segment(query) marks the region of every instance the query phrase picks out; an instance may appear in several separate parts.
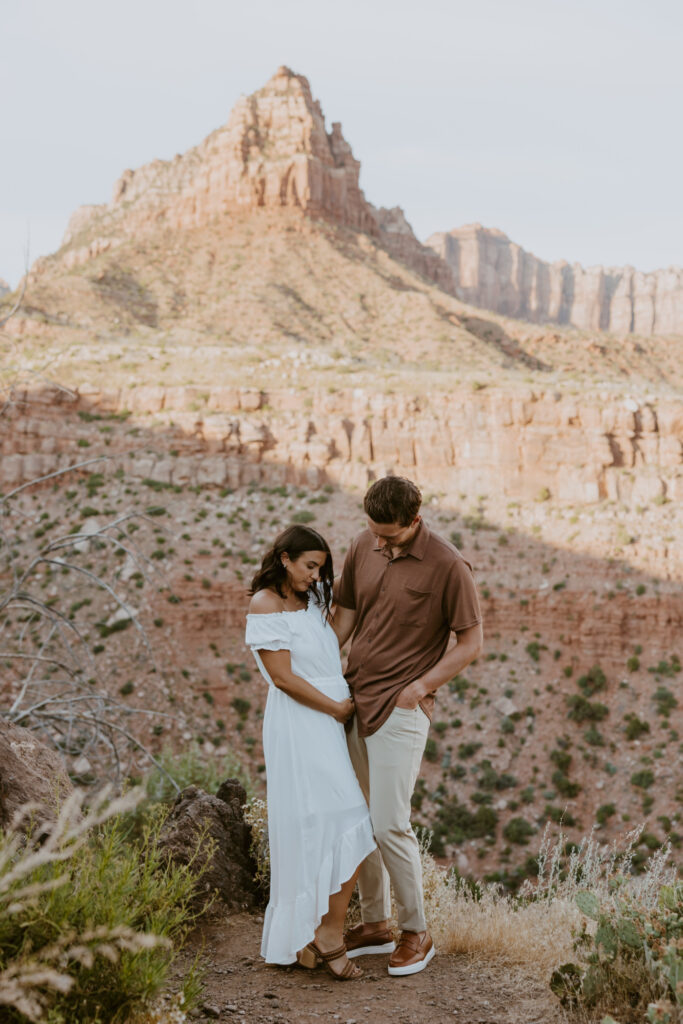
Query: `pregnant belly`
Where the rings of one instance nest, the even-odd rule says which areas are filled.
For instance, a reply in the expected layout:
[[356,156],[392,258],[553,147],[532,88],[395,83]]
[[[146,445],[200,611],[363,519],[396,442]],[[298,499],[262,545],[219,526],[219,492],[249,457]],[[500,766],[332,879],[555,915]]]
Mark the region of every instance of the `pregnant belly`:
[[318,690],[333,699],[338,700],[342,700],[349,696],[350,691],[347,683],[344,677],[340,674],[329,676],[306,676],[307,681]]

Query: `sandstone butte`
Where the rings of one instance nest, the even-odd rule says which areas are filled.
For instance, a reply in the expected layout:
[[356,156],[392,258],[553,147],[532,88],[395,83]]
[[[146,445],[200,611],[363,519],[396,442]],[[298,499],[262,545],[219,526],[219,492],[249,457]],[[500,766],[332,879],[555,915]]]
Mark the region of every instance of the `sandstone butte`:
[[336,122],[328,134],[319,102],[313,99],[307,79],[282,66],[260,91],[238,100],[226,125],[210,134],[200,145],[169,161],[156,160],[137,170],[126,170],[115,184],[112,201],[108,205],[82,207],[72,216],[62,245],[67,248],[62,259],[64,267],[76,265],[115,245],[122,236],[134,237],[164,225],[178,231],[202,227],[232,212],[266,208],[295,207],[311,217],[322,217],[368,234],[379,241],[388,251],[440,285],[451,287],[451,273],[447,264],[431,250],[418,242],[400,209],[376,208],[366,200],[359,186],[360,165]]
[[[359,166],[337,123],[330,133],[306,79],[282,66],[260,91],[238,100],[226,124],[183,155],[123,172],[107,205],[81,207],[72,217],[61,249],[33,265],[21,314],[7,326],[28,351],[37,337],[83,412],[96,407],[185,423],[199,474],[221,486],[267,477],[276,465],[317,485],[326,479],[359,486],[383,471],[405,472],[450,495],[473,489],[525,499],[547,492],[558,500],[639,502],[680,498],[683,494],[683,422],[679,395],[681,339],[629,340],[635,321],[623,314],[623,337],[534,329],[514,321],[483,317],[451,295],[465,287],[479,300],[479,277],[461,263],[455,276],[449,260],[457,247],[475,265],[490,233],[475,229],[471,246],[451,233],[442,258],[415,238],[400,209],[376,209],[359,188]],[[0,474],[6,484],[51,471],[69,460],[74,439],[66,421],[55,427],[49,391],[15,420],[8,415]],[[513,279],[506,237],[496,235],[499,269]],[[567,294],[548,284],[557,316],[569,316]],[[537,267],[533,301],[522,311],[537,316],[544,301]],[[533,278],[521,249],[514,256],[517,278]],[[480,367],[488,385],[479,391],[465,372]],[[571,371],[592,369],[591,385]],[[175,464],[156,468],[154,473],[181,472]],[[499,302],[492,284],[486,301]],[[324,377],[339,367],[347,376]],[[610,372],[610,388],[599,383]],[[354,371],[366,367],[364,381]]]

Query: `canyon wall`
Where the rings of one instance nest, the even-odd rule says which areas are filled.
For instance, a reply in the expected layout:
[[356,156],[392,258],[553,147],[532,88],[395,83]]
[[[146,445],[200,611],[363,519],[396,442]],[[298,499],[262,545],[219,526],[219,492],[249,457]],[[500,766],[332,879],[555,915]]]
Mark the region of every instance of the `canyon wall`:
[[455,293],[462,301],[512,317],[539,323],[554,322],[591,330],[609,330],[618,334],[631,333],[644,336],[683,332],[683,269],[672,268],[643,273],[631,267],[609,268],[597,267],[587,268],[561,261],[550,264],[540,260],[514,243],[500,231],[474,224],[430,236],[426,243],[452,268]]
[[[274,483],[301,480],[315,487],[327,481],[363,488],[375,477],[391,472],[414,477],[426,489],[450,498],[488,494],[523,500],[551,497],[561,502],[584,504],[612,498],[630,505],[683,497],[683,407],[673,400],[642,405],[605,394],[578,397],[528,390],[512,393],[496,388],[421,396],[372,393],[364,390],[299,392],[296,388],[270,391],[220,387],[208,391],[194,387],[167,388],[143,386],[122,391],[69,393],[58,389],[15,393],[14,405],[6,407],[2,421],[0,479],[2,490],[81,460],[90,446],[119,460],[127,475],[173,484],[211,484],[222,487],[257,481]],[[127,416],[125,427],[109,433],[104,450],[99,417]],[[134,440],[143,429],[144,440]]]

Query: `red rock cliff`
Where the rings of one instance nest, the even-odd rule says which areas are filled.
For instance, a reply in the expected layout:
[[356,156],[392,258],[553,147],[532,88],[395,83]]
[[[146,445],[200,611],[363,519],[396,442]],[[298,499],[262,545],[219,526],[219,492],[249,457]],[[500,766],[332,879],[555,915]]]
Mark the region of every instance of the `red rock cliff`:
[[455,293],[464,302],[509,316],[541,323],[549,321],[592,330],[601,329],[648,336],[683,332],[683,269],[672,268],[643,273],[631,267],[607,268],[599,266],[588,268],[562,261],[546,263],[514,243],[500,231],[474,224],[430,236],[426,243],[450,266]]

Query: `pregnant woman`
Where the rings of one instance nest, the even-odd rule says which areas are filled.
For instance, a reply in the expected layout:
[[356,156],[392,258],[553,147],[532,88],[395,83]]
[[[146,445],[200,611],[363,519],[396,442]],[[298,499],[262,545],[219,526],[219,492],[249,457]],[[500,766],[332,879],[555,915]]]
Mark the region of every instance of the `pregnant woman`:
[[278,536],[253,579],[245,638],[269,687],[262,731],[267,778],[268,816],[271,874],[270,899],[265,915],[261,954],[269,964],[299,963],[310,968],[322,961],[334,977],[344,981],[362,976],[360,968],[347,958],[343,940],[344,919],[361,861],[376,848],[367,806],[348,756],[344,724],[355,712],[341,666],[339,648],[330,611],[333,577],[332,559],[328,544],[315,530],[294,524]]

